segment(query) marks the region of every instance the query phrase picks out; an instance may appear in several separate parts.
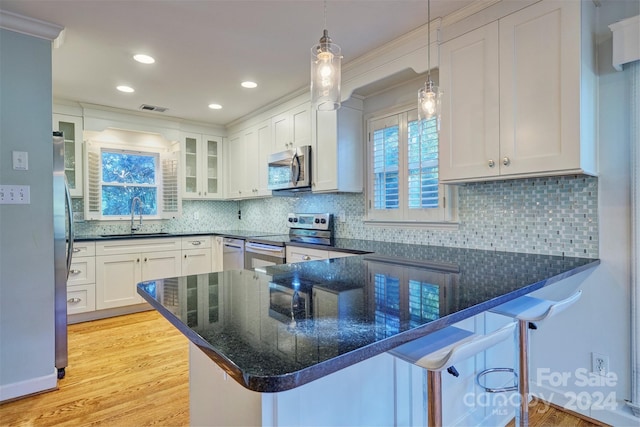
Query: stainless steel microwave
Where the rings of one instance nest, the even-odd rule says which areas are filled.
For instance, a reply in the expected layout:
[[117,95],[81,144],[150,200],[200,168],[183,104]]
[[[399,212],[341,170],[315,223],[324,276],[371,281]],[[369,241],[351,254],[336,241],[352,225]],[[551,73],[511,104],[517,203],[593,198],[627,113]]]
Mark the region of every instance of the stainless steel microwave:
[[307,145],[269,155],[268,172],[268,189],[273,190],[306,191],[310,190],[311,184],[311,146]]

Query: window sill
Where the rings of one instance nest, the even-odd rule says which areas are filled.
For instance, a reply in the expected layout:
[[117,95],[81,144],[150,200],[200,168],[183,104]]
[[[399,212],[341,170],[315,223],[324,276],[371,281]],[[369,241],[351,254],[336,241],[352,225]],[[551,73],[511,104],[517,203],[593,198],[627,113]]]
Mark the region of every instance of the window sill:
[[459,222],[449,221],[433,222],[417,221],[408,221],[372,220],[364,220],[363,223],[369,226],[393,228],[418,228],[423,229],[446,230],[458,230],[460,225]]

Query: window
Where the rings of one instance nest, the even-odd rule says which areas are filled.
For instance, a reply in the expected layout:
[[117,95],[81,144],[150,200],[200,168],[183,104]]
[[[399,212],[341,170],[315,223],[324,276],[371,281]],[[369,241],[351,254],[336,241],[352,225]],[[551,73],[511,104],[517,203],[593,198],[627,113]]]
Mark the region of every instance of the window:
[[368,153],[367,219],[371,221],[391,221],[434,222],[451,220],[452,211],[446,209],[447,199],[451,199],[451,190],[438,184],[438,136],[435,119],[418,121],[416,108],[380,117],[374,117],[368,121],[369,134]]
[[[87,146],[87,190],[85,196],[85,215],[86,219],[111,220],[126,219],[130,217],[133,197],[139,197],[142,202],[142,216],[153,219],[175,217],[179,212],[177,169],[177,153],[166,153],[164,149],[147,148],[143,151],[124,150],[113,144],[89,142]],[[140,213],[136,207],[136,214]]]
[[157,203],[158,187],[156,170],[159,156],[155,153],[145,154],[141,153],[117,152],[102,150],[101,157],[102,180],[101,185],[101,216],[125,216],[131,214],[131,202],[134,197],[140,197],[142,204],[142,215],[158,215]]

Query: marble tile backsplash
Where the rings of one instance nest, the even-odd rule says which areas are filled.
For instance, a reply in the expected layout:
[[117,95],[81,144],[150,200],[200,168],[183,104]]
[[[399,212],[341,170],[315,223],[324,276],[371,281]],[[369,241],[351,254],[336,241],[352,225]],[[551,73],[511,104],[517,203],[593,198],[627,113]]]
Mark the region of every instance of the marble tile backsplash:
[[[240,201],[184,201],[182,218],[147,224],[149,231],[200,231],[233,229],[256,230],[280,233],[289,232],[283,220],[289,212],[315,212],[346,213],[345,223],[336,221],[335,230],[336,237],[516,252],[583,257],[598,257],[597,177],[567,176],[503,181],[472,183],[459,187],[458,202],[459,227],[455,229],[409,227],[403,228],[364,224],[365,199],[363,194],[303,194],[294,196]],[[129,224],[115,224],[103,225],[98,222],[77,223],[78,234],[104,234],[110,232],[126,232]],[[75,209],[82,209],[82,201],[78,199],[74,201]],[[238,220],[238,210],[242,212]]]

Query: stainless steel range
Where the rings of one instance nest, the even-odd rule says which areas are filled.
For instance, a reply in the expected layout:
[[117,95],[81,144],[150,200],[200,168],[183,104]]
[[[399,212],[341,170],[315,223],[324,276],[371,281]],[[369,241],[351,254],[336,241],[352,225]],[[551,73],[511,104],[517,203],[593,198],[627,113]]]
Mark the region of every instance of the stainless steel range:
[[313,214],[305,213],[289,213],[285,222],[289,228],[289,234],[255,237],[247,238],[244,255],[244,268],[250,270],[271,265],[282,264],[286,261],[285,256],[285,244],[289,242],[296,242],[323,245],[330,245],[334,244],[333,227],[333,215],[328,213]]
[[328,213],[314,214],[304,214],[288,213],[287,224],[290,227],[289,236],[290,241],[314,244],[327,245],[332,245],[334,237],[333,228],[333,215]]

